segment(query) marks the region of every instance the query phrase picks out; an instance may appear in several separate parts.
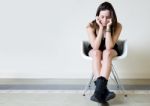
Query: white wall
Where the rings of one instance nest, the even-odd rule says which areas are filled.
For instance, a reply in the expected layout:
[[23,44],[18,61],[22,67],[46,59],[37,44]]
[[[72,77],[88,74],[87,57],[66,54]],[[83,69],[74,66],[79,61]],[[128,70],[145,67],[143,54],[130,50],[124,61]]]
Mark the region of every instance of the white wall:
[[[88,39],[85,27],[89,21],[95,18],[95,14],[97,7],[103,0],[52,0],[54,1],[46,0],[6,0],[4,1],[0,1],[0,78],[88,78],[91,71],[91,61],[85,60],[81,57],[80,52],[80,41]],[[120,39],[128,38],[128,43],[129,49],[128,56],[126,59],[115,62],[121,71],[118,72],[121,78],[150,78],[150,55],[149,57],[150,48],[147,46],[150,45],[150,32],[149,28],[150,22],[150,15],[149,11],[150,9],[149,5],[150,1],[148,0],[144,0],[144,2],[141,0],[110,0],[114,7],[116,11],[119,20],[123,26],[123,30],[121,34]]]

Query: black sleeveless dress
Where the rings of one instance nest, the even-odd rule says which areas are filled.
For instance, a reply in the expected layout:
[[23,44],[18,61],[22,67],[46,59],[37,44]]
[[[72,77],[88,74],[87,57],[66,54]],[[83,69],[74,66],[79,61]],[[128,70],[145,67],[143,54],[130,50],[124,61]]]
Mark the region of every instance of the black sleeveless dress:
[[[105,42],[105,38],[103,36],[99,49],[100,50],[102,51],[106,49]],[[115,50],[116,50],[118,56],[122,55],[121,54],[120,50],[119,52],[119,47],[116,43],[113,48]],[[91,43],[88,47],[88,53],[92,48]]]

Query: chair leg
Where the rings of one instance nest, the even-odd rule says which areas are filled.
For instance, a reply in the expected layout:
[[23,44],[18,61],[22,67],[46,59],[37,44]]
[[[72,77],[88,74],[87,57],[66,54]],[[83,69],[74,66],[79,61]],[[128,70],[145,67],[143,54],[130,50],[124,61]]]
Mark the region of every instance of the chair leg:
[[93,81],[94,76],[93,72],[89,81],[85,87],[83,94],[84,97],[86,94],[86,93],[91,86],[92,81]]
[[112,74],[117,85],[118,90],[120,86],[119,85],[118,79],[117,78],[115,74],[115,70],[113,65],[112,68]]
[[[116,68],[114,64],[112,64],[112,73],[115,81],[117,85],[118,90],[119,89],[122,90],[123,93],[126,98],[127,96],[127,94],[125,94],[125,90],[123,85],[122,85],[118,75],[116,71]],[[89,81],[85,87],[83,92],[83,96],[85,96],[87,91],[88,91],[91,86],[92,81],[93,81],[94,76],[93,72]]]
[[116,82],[118,90],[120,87],[120,91],[121,89],[125,97],[127,97],[127,94],[125,94],[125,90],[123,84],[122,84],[116,71],[116,68],[114,64],[112,64],[112,73]]

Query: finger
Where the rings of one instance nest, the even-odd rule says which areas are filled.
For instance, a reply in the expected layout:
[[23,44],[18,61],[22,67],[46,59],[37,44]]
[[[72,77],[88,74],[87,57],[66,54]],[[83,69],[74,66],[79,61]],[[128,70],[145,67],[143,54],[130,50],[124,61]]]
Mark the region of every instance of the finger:
[[99,19],[97,16],[96,18],[97,22]]
[[112,22],[112,18],[110,18],[110,22]]
[[99,23],[99,20],[97,18],[96,21],[97,22]]
[[111,23],[112,22],[111,19],[108,19],[108,23]]
[[96,19],[98,19],[98,16],[96,16]]

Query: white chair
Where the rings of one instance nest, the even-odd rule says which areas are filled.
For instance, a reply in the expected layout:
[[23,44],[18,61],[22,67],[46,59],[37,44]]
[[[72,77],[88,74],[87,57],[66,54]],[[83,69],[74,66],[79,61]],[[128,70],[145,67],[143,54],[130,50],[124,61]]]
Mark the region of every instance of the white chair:
[[[118,60],[123,59],[127,56],[127,51],[128,49],[127,44],[127,40],[118,40],[117,43],[119,47],[119,51],[121,52],[121,55],[114,58],[113,57],[112,64],[112,71],[111,71],[115,81],[117,85],[117,88],[121,90],[123,93],[126,98],[128,96],[125,94],[124,87],[122,84],[116,71],[117,69],[114,63],[114,61]],[[89,52],[88,47],[90,43],[87,41],[82,41],[81,44],[81,54],[83,58],[88,60],[92,60],[93,59],[89,56],[88,55],[88,50]],[[94,74],[92,73],[91,77],[88,83],[85,87],[83,94],[84,97],[87,91],[91,86],[92,80],[93,82]]]

